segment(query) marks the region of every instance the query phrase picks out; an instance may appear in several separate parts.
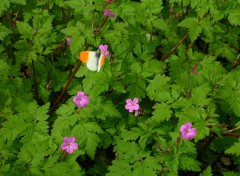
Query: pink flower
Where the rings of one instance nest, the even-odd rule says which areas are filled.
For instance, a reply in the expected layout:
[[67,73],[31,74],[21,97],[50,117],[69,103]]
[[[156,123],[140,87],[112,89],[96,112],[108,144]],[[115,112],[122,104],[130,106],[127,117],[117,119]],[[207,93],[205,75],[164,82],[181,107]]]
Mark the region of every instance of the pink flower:
[[66,150],[66,152],[70,154],[75,150],[78,148],[78,144],[75,143],[75,139],[76,141],[75,137],[69,137],[71,138],[65,137],[63,139],[64,142],[61,146],[61,148],[63,151]]
[[181,126],[180,131],[182,134],[182,138],[187,140],[191,140],[195,137],[197,132],[196,133],[196,128],[192,128],[192,124],[188,122],[188,123],[185,124]]
[[104,16],[107,17],[107,16],[114,17],[117,15],[113,13],[111,13],[109,9],[106,9],[104,13]]
[[83,92],[81,91],[77,93],[77,94],[73,99],[73,101],[77,107],[86,107],[88,104],[89,100],[88,95],[87,95]]
[[105,45],[101,44],[100,43],[99,48],[106,58],[107,57],[109,56],[108,45]]
[[66,42],[67,40],[67,45],[70,46],[71,42],[71,38],[69,37],[67,37]]
[[139,110],[138,99],[139,98],[134,98],[133,101],[131,99],[127,99],[126,102],[125,108],[127,111],[128,109],[131,114],[135,109],[135,111]]

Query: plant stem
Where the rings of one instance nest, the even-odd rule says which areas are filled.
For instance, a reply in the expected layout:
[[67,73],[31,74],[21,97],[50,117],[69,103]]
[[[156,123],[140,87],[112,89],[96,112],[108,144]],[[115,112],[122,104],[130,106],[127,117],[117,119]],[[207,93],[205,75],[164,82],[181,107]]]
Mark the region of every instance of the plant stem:
[[35,96],[37,100],[38,98],[38,86],[37,82],[36,71],[35,67],[34,60],[32,60],[32,66],[34,78],[34,82]]
[[165,55],[161,58],[161,61],[163,61],[167,59],[171,53],[172,53],[177,49],[179,45],[183,43],[188,36],[189,34],[189,32],[187,32],[187,33],[174,47]]
[[223,134],[226,133],[231,133],[232,132],[240,129],[240,125],[239,127],[234,128],[227,131],[223,132]]
[[233,136],[240,137],[240,133],[222,133],[223,136]]
[[95,36],[98,34],[106,22],[108,18],[108,15],[104,20],[100,26],[95,32]]
[[62,100],[63,96],[67,90],[70,85],[70,84],[72,80],[79,68],[81,64],[81,62],[79,59],[78,62],[75,67],[65,86],[62,90],[60,95],[59,95],[57,99],[53,105],[52,107],[47,114],[49,115],[53,112],[54,112],[55,109],[58,105],[61,100]]

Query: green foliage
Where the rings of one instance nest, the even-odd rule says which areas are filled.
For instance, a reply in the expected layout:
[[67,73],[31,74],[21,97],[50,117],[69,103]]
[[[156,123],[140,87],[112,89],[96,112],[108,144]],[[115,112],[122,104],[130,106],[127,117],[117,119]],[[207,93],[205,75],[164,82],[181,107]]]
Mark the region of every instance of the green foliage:
[[[205,176],[220,175],[228,176],[239,175],[240,163],[239,141],[240,111],[240,72],[239,68],[240,50],[240,1],[214,0],[134,0],[110,1],[86,0],[82,1],[70,0],[39,0],[35,1],[17,0],[1,0],[0,5],[0,153],[0,175],[105,175],[109,176],[136,175],[156,176],[197,175]],[[78,70],[74,69],[79,59],[79,53],[85,50],[96,51],[100,44],[107,44],[110,54],[99,72],[93,72],[87,69],[86,64],[82,62]],[[79,148],[71,154],[66,153],[60,148],[64,137],[75,137]],[[197,133],[193,140],[184,140],[180,131],[181,125],[191,122]],[[83,108],[77,108],[72,99],[80,90],[89,96],[89,104]],[[127,98],[138,98],[140,107],[137,113],[130,113],[125,108]],[[105,18],[103,12],[108,9],[117,16]],[[231,166],[218,159],[225,155],[231,160]],[[70,87],[59,97],[66,83]],[[76,74],[71,76],[73,69]],[[71,43],[66,42],[70,37]]]
[[240,156],[239,148],[240,144],[240,142],[236,142],[235,144],[234,142],[234,145],[227,149],[226,152],[226,153],[231,154],[233,154],[237,156]]
[[199,175],[202,176],[212,176],[212,171],[210,166],[208,166],[207,169],[206,169]]
[[0,32],[1,30],[0,35],[0,40],[3,40],[7,35],[11,33],[11,30],[10,30],[4,26],[0,24]]

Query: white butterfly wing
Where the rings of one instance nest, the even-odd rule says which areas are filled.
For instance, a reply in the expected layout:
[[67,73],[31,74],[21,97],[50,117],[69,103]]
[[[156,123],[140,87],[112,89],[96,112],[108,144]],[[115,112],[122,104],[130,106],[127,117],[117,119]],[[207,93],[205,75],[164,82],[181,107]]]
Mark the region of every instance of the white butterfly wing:
[[89,60],[87,62],[87,68],[92,71],[97,71],[98,69],[98,60],[99,60],[96,56],[96,52],[94,51],[89,51]]

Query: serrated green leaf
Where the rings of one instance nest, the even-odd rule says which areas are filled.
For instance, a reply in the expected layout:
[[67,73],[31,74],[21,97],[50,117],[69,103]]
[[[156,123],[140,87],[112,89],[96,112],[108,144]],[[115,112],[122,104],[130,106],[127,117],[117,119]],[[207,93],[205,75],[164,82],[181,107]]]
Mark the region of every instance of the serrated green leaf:
[[240,149],[239,151],[240,146],[240,142],[236,142],[235,144],[234,142],[234,145],[227,149],[226,152],[226,153],[231,154],[238,156],[240,156]]
[[190,33],[189,35],[192,42],[196,40],[199,35],[202,31],[202,27],[201,26],[197,20],[196,18],[186,18],[186,19],[179,23],[178,26],[187,28],[188,30],[189,28]]
[[206,97],[209,95],[207,95],[210,90],[208,86],[209,85],[205,85],[198,87],[192,90],[191,96],[192,102],[194,105],[202,107],[208,104],[209,103],[209,99]]
[[210,131],[208,127],[207,128],[204,122],[198,122],[200,123],[195,123],[194,125],[194,129],[195,127],[197,130],[197,134],[195,138],[197,140],[203,139],[204,138],[209,135]]
[[212,173],[211,166],[209,166],[199,175],[202,176],[212,176]]
[[7,9],[10,5],[10,1],[8,0],[2,0],[0,4],[0,16],[2,16],[3,11],[7,10]]
[[0,25],[0,40],[3,40],[7,35],[11,33],[11,30],[10,30],[1,24]]
[[21,35],[22,33],[23,38],[30,39],[33,37],[34,30],[33,29],[30,25],[26,22],[17,21],[17,26],[20,33]]
[[185,156],[181,156],[180,158],[179,156],[179,167],[184,170],[194,171],[198,171],[202,170],[200,168],[200,164],[196,159],[189,157]]
[[80,146],[85,148],[86,152],[89,156],[89,157],[93,159],[94,158],[97,146],[100,141],[100,138],[98,134],[103,133],[102,129],[101,128],[97,123],[93,122],[81,122],[80,124],[76,125],[73,129],[73,134],[78,134],[80,135],[79,140],[79,144]]
[[170,110],[170,106],[164,103],[160,103],[162,104],[158,104],[154,107],[155,111],[153,113],[152,120],[156,121],[158,123],[166,120],[167,122],[170,119],[172,111]]
[[240,172],[223,172],[223,176],[239,176],[240,174]]
[[228,19],[231,25],[234,25],[239,26],[240,24],[240,6],[237,8],[233,9],[228,12]]
[[158,75],[160,74],[156,75],[154,79],[153,80],[149,80],[150,83],[146,90],[147,90],[148,95],[151,100],[155,100],[161,102],[166,101],[171,99],[170,93],[169,90],[169,86],[168,81],[169,83],[170,78],[163,75]]

